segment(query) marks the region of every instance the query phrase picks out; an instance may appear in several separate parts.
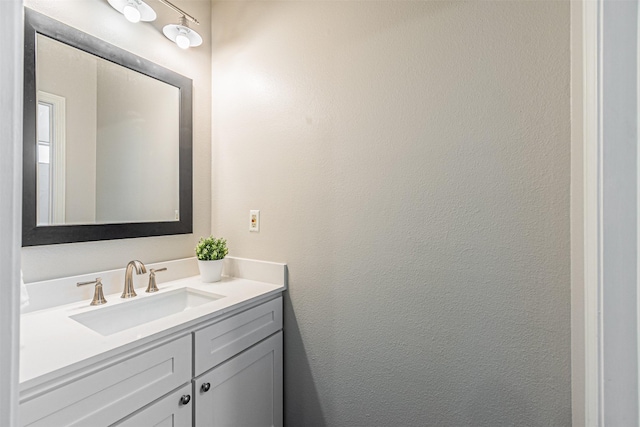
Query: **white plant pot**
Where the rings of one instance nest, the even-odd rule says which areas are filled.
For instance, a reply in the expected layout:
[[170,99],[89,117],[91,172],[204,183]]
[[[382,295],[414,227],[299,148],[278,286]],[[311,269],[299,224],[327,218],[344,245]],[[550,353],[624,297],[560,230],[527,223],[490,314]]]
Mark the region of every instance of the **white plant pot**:
[[223,260],[214,260],[208,261],[198,260],[198,264],[201,278],[201,282],[208,283],[216,282],[221,280],[221,276],[223,265]]

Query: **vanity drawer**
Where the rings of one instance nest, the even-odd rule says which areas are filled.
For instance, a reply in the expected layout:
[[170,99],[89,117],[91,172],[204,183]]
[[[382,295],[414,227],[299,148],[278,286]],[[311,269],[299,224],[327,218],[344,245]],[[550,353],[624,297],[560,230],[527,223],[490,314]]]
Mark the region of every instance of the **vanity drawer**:
[[237,354],[254,344],[276,332],[282,329],[282,296],[253,308],[194,332],[194,376],[197,376]]
[[44,394],[21,402],[20,407],[21,424],[25,426],[42,427],[69,426],[104,426],[112,424],[191,380],[192,335],[188,335],[127,358],[108,362],[97,368],[85,373],[81,373],[72,380]]

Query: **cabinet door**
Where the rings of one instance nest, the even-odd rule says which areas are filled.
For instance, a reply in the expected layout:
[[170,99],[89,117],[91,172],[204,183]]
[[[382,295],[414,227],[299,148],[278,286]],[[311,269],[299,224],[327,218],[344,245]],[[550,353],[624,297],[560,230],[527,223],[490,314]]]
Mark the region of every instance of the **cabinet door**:
[[115,424],[118,427],[191,427],[192,423],[192,383],[189,384],[142,409],[131,416]]
[[194,380],[195,410],[195,427],[262,427],[269,426],[282,427],[283,421],[282,394],[283,390],[282,363],[282,332],[280,331]]

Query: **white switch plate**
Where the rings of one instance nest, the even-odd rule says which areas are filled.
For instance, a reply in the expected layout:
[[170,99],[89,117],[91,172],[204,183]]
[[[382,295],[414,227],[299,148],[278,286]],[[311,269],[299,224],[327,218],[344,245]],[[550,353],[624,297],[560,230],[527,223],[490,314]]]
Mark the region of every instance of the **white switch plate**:
[[260,226],[260,211],[258,210],[250,210],[250,222],[249,231],[252,232],[259,232]]

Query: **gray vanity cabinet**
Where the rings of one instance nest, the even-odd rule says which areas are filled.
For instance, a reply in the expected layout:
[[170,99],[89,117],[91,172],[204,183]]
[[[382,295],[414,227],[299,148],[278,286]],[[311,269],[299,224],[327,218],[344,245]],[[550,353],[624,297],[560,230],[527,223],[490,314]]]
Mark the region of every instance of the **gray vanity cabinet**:
[[21,395],[21,426],[41,427],[73,426],[100,427],[114,426],[127,427],[168,426],[179,427],[282,426],[283,363],[282,350],[282,296],[231,314],[227,314],[176,332],[172,336],[125,352],[115,357],[108,357],[89,368],[82,369],[60,378],[47,386],[30,390]]
[[283,426],[282,401],[283,392],[282,321],[282,298],[277,298],[221,321],[214,323],[196,331],[194,335],[194,414],[194,426],[219,427],[239,426],[246,427]]
[[195,412],[194,410],[195,426],[225,426],[260,427],[272,426],[279,427],[283,425],[282,341],[282,333],[281,331],[207,372],[194,380]]

